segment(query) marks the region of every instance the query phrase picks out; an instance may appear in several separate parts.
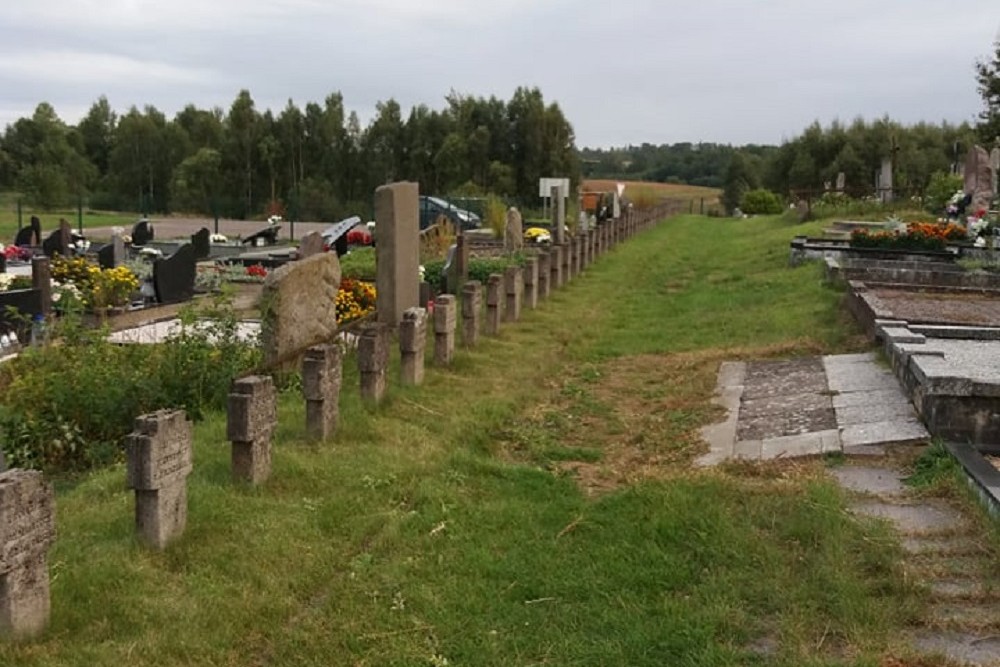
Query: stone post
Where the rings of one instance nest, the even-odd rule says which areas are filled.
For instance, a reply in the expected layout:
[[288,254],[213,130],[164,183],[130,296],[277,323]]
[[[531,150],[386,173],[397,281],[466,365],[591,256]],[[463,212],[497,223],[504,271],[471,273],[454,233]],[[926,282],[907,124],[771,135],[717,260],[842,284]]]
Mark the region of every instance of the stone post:
[[482,284],[478,281],[470,281],[465,283],[462,294],[463,343],[467,347],[473,347],[478,344],[482,306]]
[[560,287],[570,281],[572,277],[571,269],[572,249],[571,243],[567,242],[561,248],[561,260],[562,262],[560,280]]
[[423,381],[425,369],[424,363],[426,343],[427,311],[423,308],[411,308],[404,311],[399,332],[399,343],[401,355],[400,380],[402,385],[420,385]]
[[499,274],[491,274],[488,279],[486,291],[486,334],[490,336],[498,336],[500,331],[501,313],[501,286],[504,278]]
[[550,272],[550,279],[549,286],[550,292],[562,287],[563,283],[563,247],[558,245],[552,245],[549,254]]
[[591,228],[588,232],[587,242],[588,264],[593,264],[597,257],[596,248],[597,233],[595,229]]
[[435,301],[434,310],[435,344],[435,364],[443,366],[450,365],[454,358],[457,303],[454,295],[449,294],[438,296]]
[[550,253],[543,251],[538,254],[537,277],[538,275],[538,289],[537,291],[539,299],[548,298],[549,294],[550,279],[551,275],[550,266]]
[[358,341],[358,360],[360,375],[360,386],[362,399],[377,404],[383,399],[387,389],[387,378],[389,335],[389,326],[382,323],[369,323],[362,326]]
[[125,446],[127,459],[126,486],[134,490],[136,499],[135,520],[139,539],[148,546],[157,549],[164,549],[170,541],[184,533],[187,516],[187,478],[193,468],[192,457],[192,425],[183,410],[162,410],[136,417],[134,431],[126,437]]
[[524,293],[523,301],[526,308],[532,309],[536,309],[538,301],[539,257],[528,257],[523,269]]
[[[468,267],[470,255],[470,251],[469,244],[464,233],[459,233],[456,239],[454,254],[452,257],[447,276],[447,285],[449,293],[456,293],[460,287],[468,280]],[[421,300],[421,307],[428,302]]]
[[307,349],[302,362],[302,378],[303,394],[306,401],[306,431],[309,438],[321,441],[325,440],[336,431],[339,418],[339,399],[342,383],[342,349],[338,343],[315,346]]
[[578,274],[578,260],[576,240],[576,236],[572,236],[567,239],[566,254],[566,271],[567,281],[575,278]]
[[586,246],[586,232],[582,232],[576,237],[577,253],[577,265],[578,273],[583,273],[587,265]]
[[234,380],[228,399],[227,420],[227,437],[231,443],[231,466],[234,480],[255,484],[263,484],[271,475],[271,439],[277,423],[277,394],[272,377],[266,376],[251,376]]
[[517,266],[510,266],[505,269],[504,276],[504,283],[506,299],[506,306],[503,319],[506,322],[516,322],[520,319],[522,295],[523,291],[523,279],[521,267]]
[[410,182],[401,182],[378,187],[375,192],[375,213],[377,237],[376,257],[377,321],[396,328],[406,308],[419,307],[419,229],[418,184]]
[[36,256],[32,258],[32,288],[40,290],[41,310],[42,314],[47,318],[51,311],[52,297],[51,270],[50,259],[45,256]]
[[0,637],[27,639],[42,633],[48,625],[50,613],[50,593],[47,560],[48,551],[55,538],[54,494],[50,484],[45,481],[41,472],[15,469],[0,474]]
[[565,241],[565,201],[561,186],[553,186],[551,189],[552,205],[552,243],[555,245],[562,245]]

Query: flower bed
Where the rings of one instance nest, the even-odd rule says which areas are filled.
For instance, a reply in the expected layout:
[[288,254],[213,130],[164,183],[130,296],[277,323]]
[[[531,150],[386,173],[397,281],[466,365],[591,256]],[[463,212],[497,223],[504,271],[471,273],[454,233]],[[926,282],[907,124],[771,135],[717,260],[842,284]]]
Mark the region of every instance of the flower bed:
[[345,277],[341,282],[336,299],[336,307],[338,324],[345,324],[362,318],[374,312],[376,304],[376,289],[373,284]]
[[960,225],[949,223],[944,224],[915,222],[906,224],[905,231],[870,231],[866,229],[856,229],[851,233],[850,244],[851,248],[863,248],[932,251],[943,251],[948,243],[966,239],[967,235],[966,229]]

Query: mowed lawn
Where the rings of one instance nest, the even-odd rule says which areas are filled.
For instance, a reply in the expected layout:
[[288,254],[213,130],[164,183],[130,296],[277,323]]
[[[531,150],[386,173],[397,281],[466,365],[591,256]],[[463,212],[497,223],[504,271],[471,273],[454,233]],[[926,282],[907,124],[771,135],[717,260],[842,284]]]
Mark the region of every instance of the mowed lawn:
[[625,196],[633,199],[646,198],[651,200],[668,199],[694,200],[696,210],[703,198],[706,206],[717,203],[721,193],[720,189],[693,185],[644,181],[617,181],[613,179],[587,179],[582,184],[582,190],[587,191],[610,192],[615,190],[617,183],[621,182],[625,184]]
[[875,665],[900,651],[899,636],[920,609],[921,597],[898,566],[900,546],[883,527],[850,518],[840,489],[826,478],[823,462],[699,470],[691,462],[704,449],[696,429],[720,416],[710,402],[718,363],[725,359],[862,349],[863,340],[839,309],[840,295],[822,284],[818,266],[787,267],[788,239],[806,229],[778,219],[726,220],[681,216],[620,246],[518,323],[473,351],[460,351],[451,369],[430,368],[422,388],[392,390],[378,410],[359,403],[354,357],[346,359],[339,433],[326,444],[304,440],[304,406],[294,386],[282,394],[272,480],[259,490],[231,484],[223,414],[197,425],[187,534],[162,554],[143,549],[132,537],[132,503],[121,466],[58,484],[58,539],[50,557],[53,612],[50,632],[34,643],[0,645],[0,665],[506,665]]

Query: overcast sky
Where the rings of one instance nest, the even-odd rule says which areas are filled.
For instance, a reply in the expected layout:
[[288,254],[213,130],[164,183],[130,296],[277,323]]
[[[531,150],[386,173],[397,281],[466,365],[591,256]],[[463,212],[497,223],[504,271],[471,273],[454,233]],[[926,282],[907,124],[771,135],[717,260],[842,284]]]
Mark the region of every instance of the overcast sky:
[[796,136],[811,122],[888,116],[901,122],[974,120],[982,105],[974,81],[974,62],[989,57],[1000,32],[1000,0],[481,0],[0,0],[0,127],[30,114],[39,101],[49,101],[64,120],[75,124],[102,93],[118,111],[151,103],[170,117],[186,104],[227,109],[241,88],[249,89],[259,108],[280,111],[290,97],[300,106],[340,90],[347,106],[368,121],[376,102],[394,97],[405,109],[420,103],[441,109],[448,91],[509,99],[517,85],[539,86],[547,101],[557,101],[575,129],[578,147],[677,142],[774,143]]

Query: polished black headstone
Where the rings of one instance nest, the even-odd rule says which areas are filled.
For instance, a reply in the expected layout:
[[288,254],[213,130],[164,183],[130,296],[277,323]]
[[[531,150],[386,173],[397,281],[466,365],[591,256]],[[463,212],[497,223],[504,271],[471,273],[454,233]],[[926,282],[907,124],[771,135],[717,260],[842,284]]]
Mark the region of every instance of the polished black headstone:
[[243,239],[242,243],[257,247],[276,244],[281,225],[273,225]]
[[208,228],[203,227],[197,232],[191,235],[191,243],[194,249],[195,256],[196,260],[207,259],[210,255],[211,251],[210,236],[210,232]]
[[39,314],[44,314],[42,300],[42,291],[38,289],[0,290],[0,330],[7,331],[14,329],[20,341],[27,341],[30,336],[30,329],[33,318]]
[[41,237],[42,233],[40,219],[36,216],[32,216],[30,220],[30,225],[19,230],[15,238],[14,245],[21,246],[32,246],[36,247],[41,245]]
[[43,253],[48,257],[53,257],[59,255],[66,257],[70,255],[70,244],[72,241],[72,231],[70,226],[65,220],[61,220],[59,229],[54,231],[43,241],[42,245]]
[[155,260],[153,267],[153,285],[157,301],[161,303],[173,303],[185,301],[191,299],[194,293],[194,289],[196,273],[196,259],[193,246],[189,243],[185,243],[174,253],[169,257]]
[[150,222],[146,219],[141,219],[133,227],[131,236],[132,238],[132,245],[137,246],[144,246],[154,238],[154,230]]

